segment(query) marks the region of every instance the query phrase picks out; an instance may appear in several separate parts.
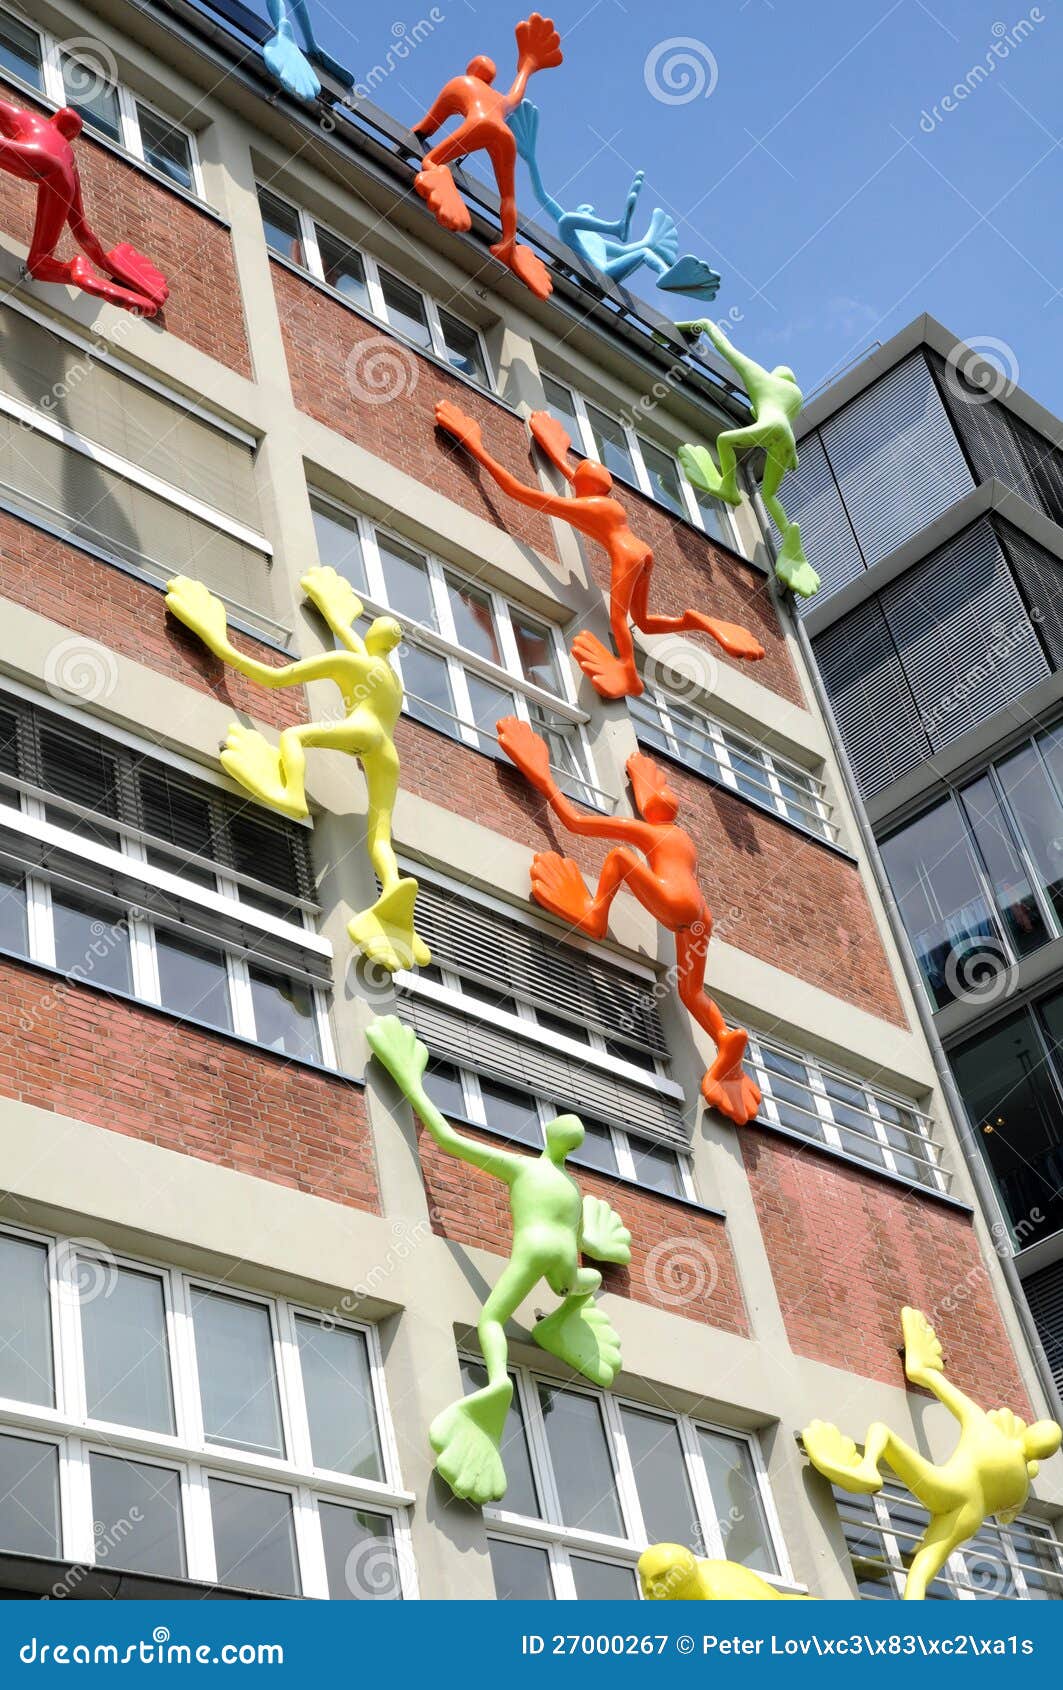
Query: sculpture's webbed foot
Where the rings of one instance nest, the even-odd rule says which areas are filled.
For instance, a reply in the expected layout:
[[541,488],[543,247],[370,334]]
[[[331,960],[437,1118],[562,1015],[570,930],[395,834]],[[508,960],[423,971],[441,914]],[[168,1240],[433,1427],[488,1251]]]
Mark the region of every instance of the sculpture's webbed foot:
[[809,1459],[819,1472],[832,1482],[852,1493],[873,1493],[882,1489],[883,1479],[878,1470],[861,1456],[854,1441],[832,1424],[814,1419],[802,1433],[802,1440]]
[[942,1345],[926,1315],[919,1310],[905,1306],[901,1312],[902,1333],[905,1346],[905,1372],[911,1380],[928,1372],[944,1372],[944,1361]]
[[765,648],[749,631],[737,624],[719,620],[698,612],[689,612],[689,616],[699,630],[707,634],[729,655],[740,660],[757,661],[765,657]]
[[502,242],[491,247],[492,255],[512,271],[523,284],[538,298],[547,299],[553,291],[553,284],[546,266],[531,249],[519,244]]
[[792,523],[787,528],[775,564],[775,572],[778,579],[798,596],[808,598],[814,596],[819,591],[820,579],[818,573],[809,562],[805,554],[798,524]]
[[414,186],[417,192],[425,202],[440,226],[453,232],[467,232],[471,227],[471,215],[460,194],[448,167],[444,165],[430,165],[422,169],[415,178]]
[[708,447],[689,443],[679,447],[677,455],[684,472],[694,485],[713,496],[733,505],[741,504],[741,495],[733,482],[726,482]]
[[429,1441],[437,1457],[436,1468],[456,1496],[480,1506],[500,1500],[505,1492],[507,1481],[500,1450],[505,1421],[512,1395],[512,1384],[508,1379],[500,1385],[489,1386],[449,1406],[434,1419],[429,1429]]
[[701,1088],[705,1100],[738,1125],[744,1125],[756,1117],[761,1101],[761,1091],[741,1066],[747,1043],[747,1035],[742,1029],[732,1029],[723,1034],[712,1066],[703,1077]]
[[234,724],[230,728],[220,761],[227,773],[243,787],[262,802],[294,818],[305,817],[309,812],[302,792],[289,790],[282,776],[279,750],[268,742],[258,731]]
[[620,1340],[610,1321],[597,1304],[589,1300],[576,1303],[564,1303],[553,1313],[537,1323],[531,1336],[538,1345],[602,1388],[610,1388],[621,1366]]
[[532,862],[531,879],[533,896],[540,905],[569,924],[595,936],[601,937],[603,926],[593,915],[593,901],[575,861],[555,852],[537,853]]
[[680,257],[666,272],[659,276],[657,284],[660,290],[677,292],[708,301],[715,300],[721,284],[720,274],[714,270],[704,261],[690,255]]
[[625,662],[613,653],[592,633],[584,631],[575,637],[571,650],[573,656],[600,696],[610,699],[639,696],[643,690],[643,683],[638,674],[633,662]]
[[432,956],[427,946],[416,932],[414,925],[414,907],[419,885],[415,879],[407,878],[400,881],[390,892],[383,894],[372,907],[354,916],[348,925],[348,933],[355,946],[371,961],[391,973],[429,964]]

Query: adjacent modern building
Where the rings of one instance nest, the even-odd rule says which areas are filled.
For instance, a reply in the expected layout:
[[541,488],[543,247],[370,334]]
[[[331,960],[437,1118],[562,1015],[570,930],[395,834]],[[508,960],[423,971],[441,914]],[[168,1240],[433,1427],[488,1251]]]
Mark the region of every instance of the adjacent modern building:
[[[165,315],[152,323],[23,276],[33,193],[0,173],[0,1580],[4,1594],[635,1599],[637,1555],[650,1541],[677,1540],[817,1597],[897,1597],[924,1516],[897,1485],[872,1498],[837,1497],[802,1456],[799,1430],[819,1415],[857,1438],[878,1418],[941,1459],[955,1434],[941,1406],[904,1388],[899,1308],[926,1311],[965,1390],[1031,1418],[1054,1412],[1052,1384],[984,1185],[997,1181],[1036,1319],[1050,1339],[1056,1102],[1052,1045],[1059,966],[1057,748],[1050,716],[1060,643],[1053,426],[1016,394],[980,407],[948,395],[946,337],[923,330],[814,413],[791,498],[827,586],[800,624],[775,587],[754,501],[732,513],[699,496],[679,472],[677,447],[743,421],[744,399],[712,361],[686,353],[664,320],[531,229],[555,286],[541,303],[489,257],[498,207],[471,179],[472,231],[444,235],[412,191],[412,114],[382,71],[371,103],[300,106],[270,84],[241,7],[210,13],[183,0],[35,1],[32,17],[1,0],[0,83],[16,104],[79,107],[85,200],[108,241],[133,240],[171,281]],[[510,1488],[497,1508],[458,1503],[434,1473],[427,1425],[482,1377],[475,1322],[509,1248],[504,1191],[441,1154],[367,1055],[367,1023],[397,1011],[430,1046],[433,1096],[466,1132],[535,1152],[551,1114],[576,1108],[588,1127],[577,1172],[630,1226],[631,1266],[607,1269],[602,1296],[625,1358],[613,1390],[592,1390],[531,1342],[544,1294],[531,1297],[508,1332],[516,1389],[504,1448]],[[307,823],[257,805],[220,771],[218,752],[234,720],[269,735],[336,711],[329,688],[267,690],[222,667],[164,608],[172,575],[196,576],[223,599],[240,649],[272,666],[331,646],[298,583],[319,562],[404,627],[396,846],[416,877],[433,966],[390,977],[354,959],[346,923],[373,900],[361,769],[333,751],[310,756]],[[673,941],[624,895],[602,943],[577,939],[529,899],[532,855],[562,848],[593,882],[603,848],[560,834],[540,798],[498,754],[493,724],[511,713],[540,728],[564,789],[602,818],[630,811],[625,762],[640,745],[667,764],[716,918],[708,983],[731,1021],[748,1027],[760,1117],[738,1129],[700,1101],[709,1048],[675,998]],[[526,424],[543,407],[612,472],[634,528],[655,547],[654,599],[744,623],[766,647],[759,665],[734,663],[696,637],[640,640],[645,692],[631,704],[602,702],[568,655],[580,628],[608,638],[606,561],[562,523],[505,501],[433,424],[439,400],[460,404],[513,473],[553,486]],[[932,1593],[961,1600],[1063,1595],[1063,1462],[1047,1462],[1022,1516],[954,1555]],[[1010,997],[972,1003],[964,982],[977,949],[980,980],[1005,978]],[[805,649],[810,639],[840,729],[841,755]],[[901,906],[916,966],[891,924]]]
[[790,498],[825,576],[824,593],[803,613],[803,626],[888,888],[929,1037],[944,1054],[968,1155],[1018,1275],[1057,1383],[1063,1389],[1063,898],[1063,525],[1063,425],[1017,387],[1007,346],[988,341],[984,356],[924,317],[860,364],[807,408]]

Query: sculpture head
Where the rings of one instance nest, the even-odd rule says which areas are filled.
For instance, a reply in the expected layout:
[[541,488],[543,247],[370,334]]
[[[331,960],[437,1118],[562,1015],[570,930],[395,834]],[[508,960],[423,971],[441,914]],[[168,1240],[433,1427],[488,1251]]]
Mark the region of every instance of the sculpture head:
[[80,115],[70,107],[63,107],[56,112],[52,120],[56,129],[65,139],[72,141],[78,138],[83,128],[83,121]]
[[551,1160],[560,1163],[570,1154],[582,1145],[585,1135],[585,1130],[579,1116],[567,1114],[558,1117],[548,1123],[545,1129],[546,1147],[547,1153]]
[[403,628],[393,617],[381,616],[372,621],[365,637],[366,650],[372,655],[386,657],[403,639]]
[[643,818],[654,825],[668,825],[674,823],[680,808],[680,801],[668,784],[663,772],[653,759],[641,753],[635,753],[627,761],[626,768],[631,781],[636,805]]
[[1040,1460],[1048,1459],[1058,1451],[1063,1440],[1063,1430],[1057,1422],[1050,1420],[1041,1420],[1023,1429],[1022,1436],[1023,1450],[1027,1460],[1027,1471],[1031,1479],[1037,1476]]
[[488,85],[493,83],[497,74],[497,67],[493,60],[487,55],[477,55],[469,63],[466,71],[467,75]]
[[577,212],[586,215],[593,215],[595,211],[594,205],[588,202],[584,202],[577,206]]
[[786,380],[797,386],[797,378],[791,367],[779,365],[775,367],[772,372],[775,377],[781,380]]
[[689,1549],[674,1543],[660,1543],[647,1548],[638,1559],[637,1570],[644,1597],[650,1600],[672,1599],[677,1600],[699,1599],[701,1594],[698,1561]]
[[572,482],[573,489],[577,497],[590,497],[606,495],[611,492],[613,485],[613,478],[605,466],[590,459],[582,459],[575,469]]

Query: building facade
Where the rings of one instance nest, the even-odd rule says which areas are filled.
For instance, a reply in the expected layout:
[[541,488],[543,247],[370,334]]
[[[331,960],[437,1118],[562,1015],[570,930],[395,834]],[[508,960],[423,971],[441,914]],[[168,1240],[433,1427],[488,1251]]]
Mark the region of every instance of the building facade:
[[[16,104],[82,110],[81,171],[96,218],[146,251],[171,282],[165,315],[151,323],[21,276],[33,209],[27,186],[1,175],[0,747],[1,1008],[0,1583],[12,1593],[634,1598],[636,1556],[649,1541],[678,1540],[820,1597],[897,1596],[921,1518],[901,1490],[838,1498],[802,1457],[799,1429],[824,1413],[857,1438],[879,1418],[941,1457],[954,1435],[940,1406],[905,1389],[897,1351],[903,1303],[928,1313],[966,1390],[1034,1418],[1052,1406],[921,1015],[791,608],[771,585],[770,544],[748,499],[732,516],[683,480],[675,450],[743,419],[743,400],[712,361],[686,355],[664,322],[541,237],[555,292],[540,303],[488,257],[495,207],[478,188],[471,233],[443,236],[412,192],[410,132],[364,100],[323,114],[277,94],[235,27],[178,0],[103,0],[91,10],[43,0],[32,17],[0,7],[0,80]],[[620,1211],[633,1236],[631,1266],[607,1270],[602,1299],[623,1343],[624,1369],[611,1392],[590,1389],[533,1346],[534,1297],[513,1325],[507,1497],[486,1511],[457,1502],[435,1476],[425,1431],[434,1414],[483,1378],[474,1327],[509,1245],[498,1187],[443,1157],[366,1052],[366,1025],[396,1010],[429,1044],[433,1096],[473,1136],[535,1150],[551,1113],[577,1108],[587,1125],[579,1179]],[[312,755],[308,824],[255,804],[218,769],[232,721],[276,733],[336,710],[328,687],[269,691],[224,668],[165,611],[171,576],[196,576],[224,600],[238,648],[270,667],[330,646],[299,585],[321,563],[403,625],[397,849],[417,878],[432,967],[391,976],[352,957],[346,922],[372,900],[362,777],[350,757]],[[672,939],[622,897],[603,943],[576,939],[529,900],[532,854],[562,848],[594,879],[600,848],[559,834],[543,801],[499,755],[493,725],[507,714],[539,728],[564,789],[594,814],[628,813],[625,761],[641,745],[667,764],[716,918],[708,980],[731,1021],[748,1026],[761,1115],[740,1129],[700,1103],[707,1048],[675,997]],[[634,529],[655,547],[654,598],[743,623],[766,648],[760,664],[737,664],[694,636],[643,639],[641,698],[605,704],[568,657],[574,632],[608,633],[604,559],[563,524],[505,502],[433,423],[440,400],[460,404],[513,473],[553,485],[525,419],[546,407],[614,474]],[[1063,1484],[1048,1465],[1022,1518],[954,1555],[934,1592],[957,1598],[1061,1594]],[[1050,552],[1045,515],[1006,521]],[[1004,509],[993,490],[978,518],[996,535]],[[808,529],[809,552],[823,569],[826,537]]]
[[1063,827],[1063,787],[1060,783],[1060,524],[1063,519],[1063,426],[1021,391],[1009,370],[1010,352],[994,342],[992,362],[924,317],[859,365],[807,409],[792,497],[826,575],[824,593],[801,619],[877,854],[930,1037],[942,1056],[972,1168],[1014,1260],[1018,1294],[1029,1306],[1058,1388],[1063,1384],[1063,1225],[1058,1011],[1063,953],[1057,907]]

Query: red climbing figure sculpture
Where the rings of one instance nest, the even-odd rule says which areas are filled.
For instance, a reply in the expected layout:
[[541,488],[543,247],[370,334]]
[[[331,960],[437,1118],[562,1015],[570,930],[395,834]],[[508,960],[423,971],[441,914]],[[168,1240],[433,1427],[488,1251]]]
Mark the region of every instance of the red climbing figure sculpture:
[[462,118],[458,128],[425,155],[414,185],[442,228],[460,232],[471,228],[471,215],[455,184],[449,166],[478,150],[486,151],[494,170],[501,206],[502,239],[490,249],[536,296],[546,299],[553,289],[546,267],[537,256],[517,243],[517,211],[515,193],[517,142],[507,120],[522,101],[532,73],[562,64],[561,40],[551,20],[534,13],[516,26],[518,61],[516,77],[507,95],[492,87],[498,68],[490,58],[481,54],[471,60],[465,73],[446,83],[429,111],[412,132],[420,138],[429,139],[450,117]]
[[589,816],[563,795],[551,773],[548,747],[528,724],[509,716],[498,723],[498,743],[568,830],[579,835],[624,841],[606,856],[595,895],[589,893],[576,862],[553,852],[536,854],[531,869],[532,895],[544,908],[592,938],[605,937],[612,900],[624,886],[651,916],[675,935],[678,996],[716,1046],[716,1058],[700,1084],[704,1100],[741,1126],[756,1117],[762,1093],[741,1067],[748,1037],[743,1029],[728,1029],[722,1013],[704,989],[707,953],[714,920],[697,880],[697,852],[691,836],[675,823],[680,804],[656,762],[642,753],[633,754],[626,764],[640,818]]
[[[35,222],[25,272],[38,281],[74,286],[89,294],[148,317],[154,317],[168,297],[168,285],[158,270],[130,244],[122,243],[107,252],[88,221],[84,209],[79,172],[73,146],[83,127],[81,116],[69,107],[47,116],[0,100],[0,168],[18,179],[37,184],[38,194]],[[54,252],[67,226],[83,252],[68,260],[57,259]]]
[[585,458],[571,468],[568,461],[569,437],[561,424],[547,412],[535,412],[529,422],[534,439],[574,488],[575,497],[564,497],[524,484],[490,456],[483,445],[480,426],[449,401],[436,406],[436,424],[459,441],[505,492],[522,504],[564,521],[603,547],[611,561],[610,624],[617,651],[614,656],[589,630],[577,635],[571,653],[601,696],[611,699],[640,695],[644,688],[636,669],[630,621],[646,635],[700,631],[712,637],[731,657],[753,661],[765,657],[764,648],[746,629],[690,609],[677,616],[656,615],[649,612],[649,596],[654,560],[653,549],[632,532],[623,506],[611,495],[613,484],[610,472],[601,464]]

